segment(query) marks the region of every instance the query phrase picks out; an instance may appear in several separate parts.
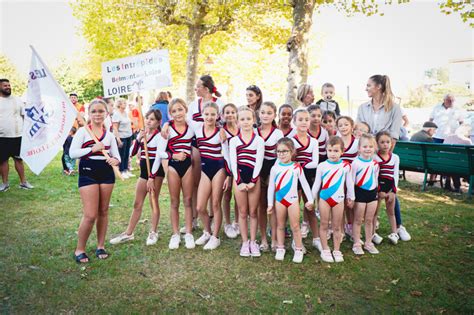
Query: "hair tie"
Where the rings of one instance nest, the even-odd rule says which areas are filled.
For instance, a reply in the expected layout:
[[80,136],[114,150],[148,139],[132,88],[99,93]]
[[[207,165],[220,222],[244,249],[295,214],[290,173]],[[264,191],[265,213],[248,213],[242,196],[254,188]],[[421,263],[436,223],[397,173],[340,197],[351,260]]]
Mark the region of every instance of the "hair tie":
[[217,88],[214,86],[212,90],[212,94],[213,92],[214,94],[217,92]]

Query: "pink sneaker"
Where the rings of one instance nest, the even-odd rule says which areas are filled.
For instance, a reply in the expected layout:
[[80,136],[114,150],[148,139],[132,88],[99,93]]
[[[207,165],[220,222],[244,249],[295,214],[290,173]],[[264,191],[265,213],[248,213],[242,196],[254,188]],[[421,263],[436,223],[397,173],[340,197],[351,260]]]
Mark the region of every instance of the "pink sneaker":
[[247,242],[243,242],[241,247],[240,254],[241,257],[249,257],[251,255],[250,248],[250,241],[245,241]]
[[260,249],[258,243],[257,245],[256,241],[252,241],[254,242],[250,242],[250,252],[252,257],[260,257],[261,255]]

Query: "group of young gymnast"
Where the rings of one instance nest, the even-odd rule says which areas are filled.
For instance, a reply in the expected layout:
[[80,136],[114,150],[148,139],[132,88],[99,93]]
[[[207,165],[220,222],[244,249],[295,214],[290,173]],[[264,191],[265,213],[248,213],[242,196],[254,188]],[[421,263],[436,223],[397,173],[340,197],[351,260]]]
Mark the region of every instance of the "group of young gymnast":
[[[169,243],[169,249],[179,249],[182,232],[186,249],[202,246],[204,250],[214,250],[220,246],[222,220],[226,237],[231,239],[241,237],[240,257],[260,257],[262,252],[273,251],[277,260],[284,260],[287,219],[291,230],[293,262],[301,263],[306,252],[302,239],[312,233],[312,245],[317,248],[324,262],[344,262],[340,247],[345,235],[354,243],[352,249],[355,255],[380,253],[375,246],[383,240],[376,232],[378,224],[377,215],[380,204],[385,201],[391,232],[387,238],[395,245],[399,239],[394,211],[395,197],[398,184],[398,156],[392,153],[392,137],[386,130],[371,136],[368,124],[354,122],[352,118],[339,115],[318,105],[301,106],[294,110],[293,106],[285,103],[278,108],[273,102],[262,102],[260,90],[255,86],[248,87],[247,93],[260,94],[258,106],[238,106],[222,103],[218,98],[219,94],[210,76],[202,76],[196,85],[197,99],[188,105],[180,98],[172,99],[167,107],[171,120],[161,128],[161,111],[149,110],[145,116],[145,130],[140,132],[130,152],[131,156],[138,154],[140,159],[140,176],[137,182],[133,211],[126,231],[110,240],[111,245],[134,240],[134,231],[139,221],[147,194],[153,191],[157,207],[152,207],[151,228],[145,244],[153,246],[157,242],[160,216],[159,197],[165,175],[169,191],[172,234]],[[78,242],[74,255],[76,261],[82,263],[90,261],[86,251],[86,243],[95,223],[97,228],[96,258],[105,259],[110,255],[104,248],[108,222],[108,207],[115,179],[112,167],[118,165],[120,158],[113,134],[103,126],[107,113],[107,105],[97,98],[89,106],[89,126],[96,140],[82,127],[77,132],[70,147],[70,157],[79,159],[79,190],[83,204],[83,217],[79,227]],[[195,240],[192,232],[197,226],[198,216],[202,223],[202,234]],[[184,227],[180,230],[179,211],[181,200],[184,208]],[[234,195],[235,214],[233,223],[231,219],[232,191]],[[146,166],[145,141],[150,163],[150,171]],[[303,220],[300,224],[300,204],[303,204]],[[362,224],[365,230],[364,241],[361,236]],[[257,230],[260,230],[260,243],[257,243]],[[332,238],[332,252],[328,242]],[[267,230],[271,240],[267,241]],[[105,158],[104,151],[111,157]]]

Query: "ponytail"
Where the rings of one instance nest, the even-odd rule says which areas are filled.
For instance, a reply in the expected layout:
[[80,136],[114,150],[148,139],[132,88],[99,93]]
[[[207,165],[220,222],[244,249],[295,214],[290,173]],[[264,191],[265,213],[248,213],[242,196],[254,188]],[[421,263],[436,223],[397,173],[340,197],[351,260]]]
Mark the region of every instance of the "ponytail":
[[391,111],[395,103],[394,99],[395,97],[392,91],[389,77],[386,75],[375,75],[369,78],[371,80],[377,84],[381,85],[382,99],[382,103],[385,107],[385,111],[387,112]]
[[222,96],[220,92],[218,92],[213,79],[210,75],[204,75],[200,77],[200,81],[202,81],[204,87],[208,88],[210,94],[214,94],[216,97],[220,97]]

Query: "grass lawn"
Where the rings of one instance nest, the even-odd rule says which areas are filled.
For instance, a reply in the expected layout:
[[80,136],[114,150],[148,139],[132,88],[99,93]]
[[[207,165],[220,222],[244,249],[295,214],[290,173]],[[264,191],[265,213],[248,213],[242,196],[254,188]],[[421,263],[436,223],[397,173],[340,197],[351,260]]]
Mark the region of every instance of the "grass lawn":
[[[77,265],[72,258],[76,242],[76,232],[81,216],[81,205],[77,187],[77,177],[61,176],[60,156],[38,177],[28,173],[29,181],[37,187],[31,191],[19,190],[17,176],[11,164],[10,191],[0,194],[0,240],[2,247],[0,254],[0,296],[3,313],[150,313],[154,312],[233,313],[311,313],[315,312],[362,313],[474,313],[474,238],[474,202],[435,189],[422,193],[419,186],[403,182],[399,193],[404,223],[414,240],[408,242],[401,242],[395,247],[386,240],[378,247],[382,254],[375,256],[367,254],[360,258],[353,256],[349,242],[344,242],[342,248],[346,262],[337,265],[322,263],[316,251],[310,247],[310,237],[304,242],[309,251],[301,265],[291,263],[292,251],[288,250],[284,262],[275,261],[272,254],[267,253],[256,259],[239,258],[240,240],[230,240],[222,236],[222,246],[213,252],[205,252],[200,248],[186,250],[183,244],[176,252],[168,249],[170,230],[167,186],[160,193],[162,214],[159,227],[160,237],[157,246],[147,247],[145,241],[148,231],[148,223],[139,223],[132,243],[107,247],[112,255],[108,260],[100,261],[94,258],[86,267]],[[111,203],[108,238],[125,230],[133,202],[135,178],[116,184]],[[386,216],[382,214],[380,233],[384,237],[389,231]],[[91,236],[87,253],[92,257],[95,246],[95,234]],[[147,206],[142,219],[149,218],[150,210]],[[195,231],[195,238],[199,237],[200,231]]]

